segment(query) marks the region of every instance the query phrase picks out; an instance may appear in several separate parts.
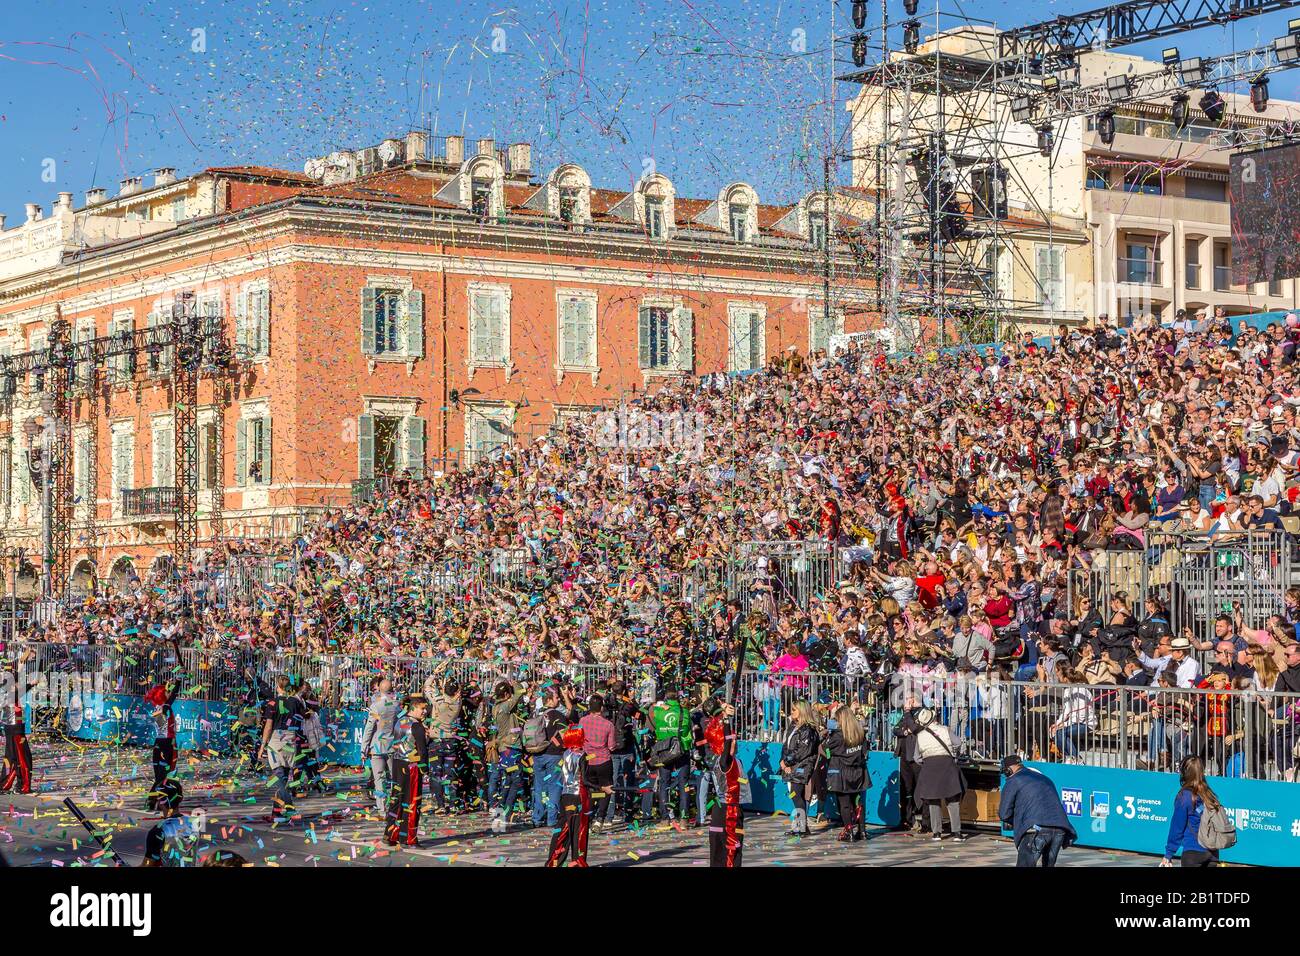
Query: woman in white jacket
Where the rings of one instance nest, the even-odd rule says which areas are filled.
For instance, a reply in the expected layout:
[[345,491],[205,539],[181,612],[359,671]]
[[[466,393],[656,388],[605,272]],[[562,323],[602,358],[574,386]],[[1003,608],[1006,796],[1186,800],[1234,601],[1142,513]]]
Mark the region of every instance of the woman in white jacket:
[[942,807],[946,807],[954,841],[963,842],[969,837],[961,830],[960,801],[966,790],[966,782],[956,763],[952,740],[948,728],[939,723],[934,712],[926,707],[917,712],[916,755],[921,764],[917,779],[916,797],[924,802],[928,809],[934,842],[944,840]]

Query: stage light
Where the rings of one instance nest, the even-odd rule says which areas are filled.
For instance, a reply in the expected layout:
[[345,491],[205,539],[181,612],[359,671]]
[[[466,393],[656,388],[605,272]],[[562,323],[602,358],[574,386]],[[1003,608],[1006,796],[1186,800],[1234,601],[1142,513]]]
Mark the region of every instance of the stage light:
[[860,67],[864,66],[866,61],[867,49],[867,39],[865,35],[859,35],[853,38],[852,45],[852,56],[855,66]]
[[1109,109],[1098,114],[1096,124],[1097,130],[1102,143],[1107,146],[1113,145],[1116,131],[1115,113]]
[[1060,79],[1055,76],[1047,76],[1043,78],[1042,87],[1045,93],[1056,94],[1060,88]]
[[1288,34],[1275,40],[1274,43],[1275,53],[1280,63],[1292,63],[1300,58],[1300,37],[1293,33]]
[[1015,122],[1028,122],[1032,117],[1034,111],[1032,98],[1028,96],[1013,98],[1011,106],[1012,117]]
[[917,14],[919,0],[904,0],[904,9],[906,14],[910,17]]
[[1269,100],[1269,93],[1268,89],[1269,83],[1268,77],[1260,75],[1251,83],[1250,96],[1252,107],[1258,114],[1266,110]]
[[1201,57],[1192,57],[1180,62],[1179,67],[1180,79],[1184,85],[1197,85],[1203,82],[1205,75],[1204,63]]
[[1190,121],[1189,94],[1179,92],[1172,97],[1171,116],[1173,126],[1176,131],[1180,131],[1186,128]]
[[1176,65],[1180,59],[1179,49],[1175,47],[1162,50],[1162,61],[1167,67]]
[[1300,18],[1288,20],[1288,33],[1293,35],[1300,34]]
[[1206,90],[1198,102],[1198,106],[1212,122],[1219,123],[1223,118],[1226,108],[1226,103],[1220,95],[1215,90]]
[[1053,144],[1053,130],[1051,126],[1045,125],[1037,129],[1038,148],[1041,155],[1047,157],[1051,156]]
[[919,45],[920,35],[920,24],[918,20],[908,20],[903,25],[903,40],[905,51],[909,54],[916,54]]
[[866,0],[854,0],[852,7],[852,20],[856,30],[861,31],[865,28],[867,14],[867,4]]
[[1108,97],[1113,103],[1127,98],[1131,95],[1131,87],[1130,80],[1127,74],[1107,77],[1106,82],[1106,91]]

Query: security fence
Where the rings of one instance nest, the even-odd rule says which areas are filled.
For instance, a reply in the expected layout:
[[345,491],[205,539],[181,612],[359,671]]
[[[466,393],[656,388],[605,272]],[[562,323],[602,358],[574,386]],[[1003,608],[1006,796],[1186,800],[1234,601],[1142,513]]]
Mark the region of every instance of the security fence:
[[738,601],[745,616],[754,608],[770,612],[789,603],[806,609],[813,598],[825,595],[838,582],[841,570],[840,550],[832,542],[816,540],[738,541],[734,553],[716,560],[700,561],[683,581],[683,595],[698,607],[703,596],[711,593],[725,595],[726,599]]
[[1188,626],[1199,641],[1211,640],[1215,617],[1240,610],[1246,623],[1257,627],[1268,615],[1282,611],[1285,593],[1292,577],[1294,539],[1285,531],[1232,532],[1213,535],[1156,530],[1148,531],[1141,545],[1126,549],[1105,549],[1093,552],[1091,567],[1070,569],[1067,573],[1067,600],[1070,612],[1077,611],[1079,597],[1090,597],[1096,607],[1104,608],[1111,597],[1122,594],[1133,615],[1143,618],[1148,597],[1155,597],[1168,609],[1170,625],[1176,635]]
[[[852,705],[865,719],[872,749],[893,749],[897,725],[906,711],[926,707],[950,733],[956,755],[977,762],[993,762],[1012,751],[1034,760],[1140,770],[1176,770],[1182,758],[1192,753],[1205,758],[1211,774],[1252,779],[1290,779],[1300,758],[1300,695],[1251,690],[1227,691],[1154,687],[1012,682],[944,674],[898,673],[888,676],[746,670],[732,695],[741,739],[780,743],[789,734],[792,704],[807,699],[823,721],[840,705]],[[656,699],[655,673],[641,664],[331,655],[290,651],[176,649],[166,641],[143,641],[125,646],[9,643],[2,655],[11,660],[23,659],[27,683],[75,676],[99,693],[141,696],[156,683],[180,682],[179,698],[242,704],[268,696],[281,675],[309,684],[314,698],[327,708],[362,709],[369,700],[371,679],[387,675],[401,694],[431,689],[430,680],[477,684],[488,696],[498,681],[565,682],[581,698],[619,679],[645,707]],[[35,715],[34,731],[55,725],[42,712]]]
[[852,705],[866,718],[869,743],[875,749],[893,749],[896,726],[907,709],[926,708],[950,731],[955,753],[976,762],[994,762],[1013,751],[1035,760],[1129,769],[1176,770],[1182,758],[1193,753],[1204,758],[1211,774],[1254,779],[1285,779],[1300,760],[1300,695],[1248,690],[1238,691],[1075,684],[1041,684],[944,675],[894,674],[888,680],[832,674],[744,672],[736,699],[738,728],[742,739],[782,742],[789,730],[793,702],[805,698],[825,717],[842,704]]

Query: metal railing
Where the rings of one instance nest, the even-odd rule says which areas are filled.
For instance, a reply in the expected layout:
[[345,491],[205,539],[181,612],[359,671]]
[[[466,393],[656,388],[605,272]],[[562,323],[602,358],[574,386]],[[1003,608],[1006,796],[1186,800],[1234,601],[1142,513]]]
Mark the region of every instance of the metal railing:
[[148,517],[171,514],[175,511],[176,489],[173,485],[122,490],[122,514],[126,517]]
[[927,707],[950,732],[957,755],[977,761],[994,762],[1013,751],[1033,760],[1129,769],[1176,770],[1180,760],[1191,753],[1204,757],[1211,774],[1255,779],[1284,780],[1300,760],[1300,695],[1248,690],[1226,691],[1154,687],[1013,682],[943,673],[891,675],[888,680],[832,674],[748,671],[742,675],[736,698],[737,724],[742,739],[782,741],[790,729],[790,708],[796,700],[807,699],[825,717],[835,705],[853,704],[865,718],[872,748],[893,749],[895,728],[906,710]]

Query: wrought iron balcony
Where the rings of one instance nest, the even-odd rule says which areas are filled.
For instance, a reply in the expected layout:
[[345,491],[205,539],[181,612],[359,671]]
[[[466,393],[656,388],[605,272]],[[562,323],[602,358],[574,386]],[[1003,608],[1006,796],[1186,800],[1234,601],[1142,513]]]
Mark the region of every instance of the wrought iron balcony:
[[173,485],[122,490],[122,512],[125,517],[140,518],[171,515],[175,512],[176,496],[176,489]]

